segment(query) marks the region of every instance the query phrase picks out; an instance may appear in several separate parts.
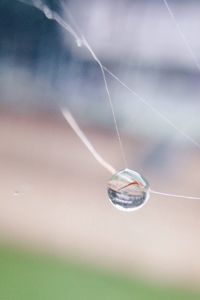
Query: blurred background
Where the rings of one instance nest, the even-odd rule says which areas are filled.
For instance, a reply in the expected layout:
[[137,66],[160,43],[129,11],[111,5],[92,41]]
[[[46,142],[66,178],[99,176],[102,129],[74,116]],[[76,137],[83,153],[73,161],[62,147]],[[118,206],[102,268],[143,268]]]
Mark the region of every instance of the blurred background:
[[[86,48],[77,46],[76,41],[54,21],[46,18],[43,12],[34,7],[32,1],[21,2],[10,0],[0,0],[0,181],[0,299],[7,299],[159,299],[200,299],[200,234],[200,201],[152,195],[146,206],[134,213],[119,212],[111,205],[107,197],[106,186],[110,176],[93,158],[65,121],[60,111],[61,106],[69,109],[91,142],[102,156],[118,170],[124,167],[100,68]],[[200,128],[199,110],[200,106],[200,73],[181,37],[177,25],[171,17],[163,0],[118,0],[52,1],[42,2],[62,17],[67,23],[72,24],[69,11],[102,63],[148,102],[147,106],[108,74],[106,75],[129,168],[138,171],[149,181],[151,188],[163,192],[199,196]],[[200,1],[181,1],[169,0],[169,4],[193,52],[199,61],[200,41],[198,37],[200,25]],[[166,118],[175,125],[170,126]]]

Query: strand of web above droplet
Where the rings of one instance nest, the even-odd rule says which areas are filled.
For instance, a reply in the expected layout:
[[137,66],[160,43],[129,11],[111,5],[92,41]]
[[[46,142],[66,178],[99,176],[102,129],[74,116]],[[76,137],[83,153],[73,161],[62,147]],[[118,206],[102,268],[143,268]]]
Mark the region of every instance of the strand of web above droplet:
[[[104,66],[102,64],[93,51],[84,36],[81,33],[81,37],[77,34],[75,30],[58,15],[58,14],[51,10],[39,0],[35,0],[33,5],[44,13],[47,18],[55,20],[55,21],[72,35],[75,39],[78,47],[84,45],[89,51],[92,55],[94,59],[99,65],[102,71],[103,77],[105,78],[107,90],[108,89],[107,82],[105,76],[105,71],[111,75],[115,79],[130,92],[146,105],[153,111],[158,114],[161,118],[191,142],[197,147],[200,148],[200,144],[193,139],[183,131],[181,130],[172,122],[158,110],[150,104],[142,97],[132,89],[123,82],[114,74]],[[117,171],[99,155],[95,149],[91,144],[82,131],[75,120],[69,112],[70,111],[62,111],[66,120],[75,132],[91,153],[100,164],[112,174],[113,174]],[[194,197],[182,195],[172,194],[155,191],[150,189],[150,193],[171,197],[191,199],[196,199],[200,200],[200,197]],[[18,0],[25,3],[28,2],[22,0]],[[109,99],[112,106],[112,101],[110,97]]]
[[[176,126],[173,122],[157,109],[152,105],[143,97],[138,93],[126,84],[117,76],[113,73],[106,67],[103,65],[93,50],[84,36],[81,32],[79,28],[71,14],[70,15],[71,19],[73,18],[73,22],[75,23],[77,28],[80,33],[80,37],[74,29],[73,29],[71,25],[67,23],[54,11],[41,2],[41,0],[33,0],[33,5],[44,13],[47,18],[55,20],[58,24],[70,33],[74,38],[78,46],[85,46],[91,54],[95,61],[97,62],[101,69],[103,76],[109,101],[113,115],[115,123],[117,127],[117,133],[119,134],[119,132],[114,111],[112,101],[108,87],[105,75],[105,70],[109,74],[141,102],[147,106],[155,113],[165,122],[187,139],[195,146],[200,149],[200,144],[182,130]],[[28,2],[25,0],[18,0],[24,3]],[[119,135],[120,144],[122,146],[121,139]]]
[[[111,173],[112,175],[116,173],[116,170],[107,162],[103,159],[90,142],[85,135],[70,112],[68,110],[64,109],[63,108],[62,112],[65,119],[79,138],[83,143],[96,160],[99,164]],[[151,194],[155,194],[163,196],[171,197],[188,199],[195,200],[200,200],[200,197],[196,197],[184,195],[181,195],[166,193],[155,191],[151,189],[149,189],[149,191]]]
[[179,128],[168,118],[156,108],[152,105],[149,103],[150,102],[134,90],[131,88],[125,83],[117,76],[101,63],[95,54],[85,37],[80,30],[78,26],[70,12],[67,9],[68,15],[73,22],[76,29],[79,33],[79,37],[77,41],[76,39],[77,45],[84,45],[89,51],[92,55],[95,60],[98,59],[99,63],[100,64],[102,69],[106,72],[133,95],[141,102],[148,107],[161,118],[161,119],[187,139],[195,146],[200,149],[200,144],[191,137],[189,135]]
[[[98,64],[100,65],[103,75],[103,78],[105,75],[104,70],[108,73],[115,79],[124,87],[152,110],[156,113],[166,122],[196,146],[200,149],[200,145],[193,139],[183,131],[176,127],[177,126],[155,108],[146,100],[137,93],[134,90],[130,88],[123,82],[114,74],[100,62],[96,56],[85,38],[81,32],[81,38],[76,41],[80,47],[81,43],[86,46],[96,61],[98,60]],[[114,168],[103,159],[99,155],[94,148],[87,139],[85,135],[84,135],[82,140],[86,146],[91,152],[93,155],[99,162],[104,167],[109,171],[114,174],[116,172]],[[187,199],[196,200],[200,200],[200,197],[195,197],[191,196],[174,194],[161,192],[150,189],[149,192],[153,194],[156,194],[161,196],[172,197]],[[71,114],[70,115],[70,120],[68,117],[68,123],[72,126],[73,124],[70,124],[72,120],[75,126],[75,123],[77,128],[73,128],[80,138],[82,137],[78,134],[81,132],[80,127],[78,131],[77,132],[78,127],[76,122],[73,118]],[[74,20],[71,14],[69,14],[69,15],[73,22]],[[79,31],[80,31],[76,23],[74,22]],[[106,85],[107,87],[107,83],[106,81]],[[98,155],[96,158],[96,154]],[[108,92],[110,95],[109,91]],[[112,107],[112,102],[111,105]],[[65,117],[66,119],[66,114]],[[116,123],[116,118],[115,121]]]
[[[33,0],[32,5],[42,11],[48,19],[53,19],[73,36],[76,42],[78,47],[82,46],[83,42],[85,46],[89,51],[94,59],[98,64],[101,70],[104,82],[105,87],[107,94],[113,117],[116,131],[118,139],[123,160],[126,168],[127,166],[127,162],[120,135],[117,123],[113,106],[111,97],[106,78],[104,69],[100,61],[83,36],[80,38],[76,31],[72,27],[72,26],[65,22],[56,12],[51,10],[40,0]],[[116,170],[107,162],[101,156],[92,145],[87,138],[80,128],[75,120],[69,111],[61,108],[61,110],[66,120],[77,135],[93,156],[97,161],[102,166],[112,174],[116,173]],[[31,5],[25,0],[18,0],[22,2]],[[71,16],[70,14],[70,18],[72,18]]]
[[184,44],[188,52],[188,53],[192,59],[199,72],[200,72],[200,64],[189,42],[177,19],[170,6],[168,0],[162,0],[168,12],[170,17],[174,23],[178,33]]
[[116,173],[116,170],[107,162],[106,162],[96,150],[90,142],[79,126],[76,121],[72,115],[68,110],[64,109],[62,109],[62,112],[65,119],[79,138],[83,143],[96,160],[99,164],[111,173],[112,175]]
[[[187,50],[195,65],[199,72],[200,72],[200,64],[187,38],[178,21],[169,4],[168,0],[162,0],[169,14],[169,15],[174,23],[178,33],[184,44]],[[200,197],[196,197],[180,195],[172,194],[168,193],[164,193],[156,191],[150,189],[150,192],[154,194],[161,195],[169,197],[183,198],[188,199],[196,200],[200,200]],[[193,143],[194,144],[199,147],[199,144],[196,145],[196,141],[195,141],[188,136],[188,137]],[[182,133],[185,135],[185,134],[183,131]]]
[[[116,118],[112,100],[107,81],[104,68],[101,62],[95,53],[92,49],[87,41],[83,35],[80,37],[72,27],[72,26],[67,23],[61,18],[59,14],[52,10],[40,0],[32,0],[32,5],[42,11],[48,19],[50,19],[54,20],[74,37],[78,47],[84,45],[88,50],[97,64],[99,65],[102,75],[105,88],[108,100],[111,110],[115,128],[119,144],[123,162],[125,167],[127,167],[127,161],[122,141],[119,129]],[[25,0],[18,0],[24,3],[28,2]]]

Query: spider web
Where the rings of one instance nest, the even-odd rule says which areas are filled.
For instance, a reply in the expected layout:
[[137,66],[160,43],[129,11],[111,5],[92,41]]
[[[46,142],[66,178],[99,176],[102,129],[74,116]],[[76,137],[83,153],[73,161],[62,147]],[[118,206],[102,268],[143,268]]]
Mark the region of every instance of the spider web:
[[[64,19],[55,11],[51,9],[45,4],[40,0],[34,0],[30,1],[24,0],[19,0],[19,1],[33,6],[37,8],[44,13],[47,18],[55,21],[71,35],[74,39],[78,47],[84,46],[89,52],[94,60],[98,65],[101,71],[107,96],[108,101],[111,109],[112,114],[117,137],[119,142],[120,149],[122,157],[125,167],[127,166],[127,161],[126,156],[124,150],[122,141],[116,118],[112,100],[107,81],[106,77],[106,73],[113,77],[116,81],[126,89],[140,101],[148,107],[156,114],[166,123],[170,126],[196,147],[200,150],[200,144],[179,127],[161,112],[147,100],[121,80],[118,76],[113,73],[105,66],[102,63],[99,59],[77,24],[69,9],[65,6],[69,18],[68,22]],[[66,120],[74,131],[90,152],[97,161],[106,169],[112,174],[116,172],[114,168],[110,164],[104,160],[101,156],[95,149],[80,128],[72,115],[68,110],[61,108],[61,110]],[[175,16],[167,0],[161,0],[164,4],[184,44],[196,67],[200,72],[200,64],[182,29]],[[195,197],[161,192],[150,189],[151,193],[169,197],[183,198],[190,199],[196,199],[200,200],[200,197]]]

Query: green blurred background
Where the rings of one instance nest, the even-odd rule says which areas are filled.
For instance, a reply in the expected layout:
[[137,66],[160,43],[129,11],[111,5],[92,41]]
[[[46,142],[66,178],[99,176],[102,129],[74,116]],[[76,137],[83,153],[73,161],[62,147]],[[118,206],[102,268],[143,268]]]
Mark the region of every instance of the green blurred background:
[[17,251],[11,251],[3,247],[0,252],[1,274],[1,295],[2,299],[52,299],[128,299],[136,299],[140,300],[151,299],[199,299],[199,294],[182,289],[174,288],[168,288],[148,283],[144,283],[139,280],[130,280],[129,278],[110,273],[106,273],[102,271],[98,271],[91,267],[82,266],[53,258],[33,255]]

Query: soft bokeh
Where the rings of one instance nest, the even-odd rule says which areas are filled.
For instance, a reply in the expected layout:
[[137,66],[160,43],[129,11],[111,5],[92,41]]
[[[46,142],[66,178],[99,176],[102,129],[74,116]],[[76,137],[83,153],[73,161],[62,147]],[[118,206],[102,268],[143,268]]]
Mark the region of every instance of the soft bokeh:
[[[77,43],[70,34],[32,5],[39,2],[0,0],[0,149],[0,244],[0,299],[7,299],[194,299],[199,299],[200,269],[199,255],[200,251],[200,201],[156,195],[152,195],[146,206],[132,214],[116,210],[109,202],[106,189],[110,174],[98,164],[66,122],[61,112],[61,106],[69,109],[89,140],[103,157],[118,170],[124,168],[112,114],[100,68],[84,45],[77,47]],[[132,89],[132,93],[106,72],[106,77],[129,169],[138,170],[148,181],[152,189],[158,191],[200,197],[199,173],[200,153],[199,111],[200,107],[200,70],[198,66],[200,42],[198,38],[200,2],[196,1],[168,1],[176,20],[171,16],[163,0],[139,1],[52,1],[42,2],[52,9],[78,32],[82,32],[100,61],[124,83]]]

